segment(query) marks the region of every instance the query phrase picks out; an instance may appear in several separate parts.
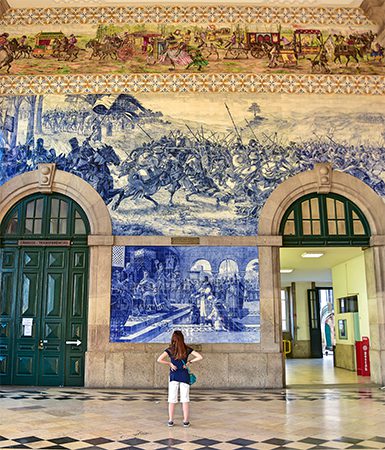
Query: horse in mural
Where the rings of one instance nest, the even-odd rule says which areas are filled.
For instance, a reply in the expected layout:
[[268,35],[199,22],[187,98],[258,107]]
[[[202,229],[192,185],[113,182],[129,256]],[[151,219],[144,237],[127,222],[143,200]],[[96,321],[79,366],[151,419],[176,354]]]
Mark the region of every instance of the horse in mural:
[[351,59],[356,61],[359,65],[359,61],[358,57],[363,58],[363,55],[360,48],[354,45],[344,44],[337,44],[334,48],[334,64],[338,61],[341,65],[342,63],[341,57],[343,56],[346,58],[346,62],[345,67],[347,67]]
[[11,65],[14,60],[14,56],[12,52],[9,50],[5,48],[1,48],[3,49],[0,49],[0,69],[7,67],[7,73],[9,73],[11,68]]
[[33,49],[30,45],[22,45],[18,42],[16,38],[13,38],[9,43],[9,47],[14,56],[14,59],[27,58],[31,58],[32,53]]
[[65,37],[61,40],[56,37],[53,43],[53,51],[52,56],[56,57],[58,60],[71,61],[75,61],[78,57],[80,52],[85,50],[75,45],[71,45],[67,37]]
[[[170,194],[168,205],[170,207],[174,206],[174,195],[183,187],[187,193],[185,197],[186,201],[191,201],[191,196],[200,194],[207,195],[212,195],[219,193],[220,189],[215,182],[202,172],[198,173],[192,173],[185,169],[181,162],[174,158],[170,158],[164,163],[152,168],[142,168],[131,164],[128,169],[128,185],[124,188],[120,189],[119,196],[117,200],[112,207],[113,211],[117,209],[122,201],[126,198],[130,198],[134,199],[143,198],[147,199],[157,207],[160,204],[152,197],[164,187]],[[126,175],[124,163],[121,172],[121,176]]]
[[86,43],[86,48],[92,50],[90,57],[90,59],[98,57],[100,61],[109,58],[117,60],[118,56],[118,52],[121,45],[121,40],[114,39],[109,39],[103,43],[96,39],[93,39]]

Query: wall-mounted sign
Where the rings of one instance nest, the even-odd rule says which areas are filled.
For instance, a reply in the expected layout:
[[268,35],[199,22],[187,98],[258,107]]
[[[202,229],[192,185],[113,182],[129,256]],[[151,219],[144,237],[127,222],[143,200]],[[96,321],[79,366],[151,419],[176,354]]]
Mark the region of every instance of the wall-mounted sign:
[[23,318],[22,320],[23,332],[23,336],[31,337],[32,336],[32,332],[33,318]]
[[171,237],[171,245],[199,245],[200,243],[200,238],[198,237]]
[[71,241],[69,240],[19,240],[18,243],[19,246],[24,246],[41,247],[39,246],[48,247],[62,247],[71,246]]

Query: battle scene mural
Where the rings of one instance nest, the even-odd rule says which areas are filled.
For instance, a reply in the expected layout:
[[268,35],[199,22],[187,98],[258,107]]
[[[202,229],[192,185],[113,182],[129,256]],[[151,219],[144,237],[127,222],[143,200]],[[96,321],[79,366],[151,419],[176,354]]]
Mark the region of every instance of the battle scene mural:
[[173,329],[181,329],[189,342],[202,343],[258,343],[260,338],[259,289],[259,272],[258,251],[256,247],[117,247],[113,248],[110,341],[115,342],[169,342]]
[[160,73],[250,73],[337,74],[385,74],[384,47],[377,39],[376,26],[370,22],[358,25],[346,24],[283,24],[279,22],[261,23],[209,23],[200,23],[183,24],[162,23],[108,24],[73,26],[69,25],[5,26],[0,31],[0,74],[35,75],[91,74]]
[[334,169],[346,172],[361,180],[385,198],[385,99],[368,96],[248,94],[163,94],[118,95],[12,96],[0,97],[0,185],[19,174],[36,169],[39,163],[54,162],[58,168],[80,177],[94,187],[107,204],[111,214],[114,235],[211,236],[251,236],[257,233],[260,211],[273,190],[287,178],[314,167],[316,162],[330,162]]

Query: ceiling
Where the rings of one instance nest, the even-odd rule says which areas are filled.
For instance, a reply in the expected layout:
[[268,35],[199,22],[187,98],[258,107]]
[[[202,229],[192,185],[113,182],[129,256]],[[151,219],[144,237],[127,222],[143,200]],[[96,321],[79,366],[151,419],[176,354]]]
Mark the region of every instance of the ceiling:
[[[359,247],[340,247],[336,248],[332,247],[310,247],[305,248],[281,248],[280,253],[280,257],[281,269],[295,269],[291,274],[281,274],[281,279],[283,286],[293,282],[300,281],[331,282],[331,268],[335,266],[358,256],[362,254],[362,249]],[[302,258],[301,254],[305,252],[318,252],[325,253],[322,257],[314,259],[306,258]]]
[[[146,0],[127,2],[116,0],[33,0],[6,0],[11,8],[37,8],[60,7],[73,7],[96,6],[120,6],[137,4],[161,4],[165,3],[182,5],[185,4],[190,6],[196,4],[210,4],[224,3],[241,4],[253,4],[258,5],[271,6],[272,2],[268,0],[223,0],[217,1],[209,0],[195,0],[191,1],[181,0],[155,1],[157,0]],[[362,0],[275,0],[273,5],[282,6],[306,6],[353,7],[357,7],[361,4]]]

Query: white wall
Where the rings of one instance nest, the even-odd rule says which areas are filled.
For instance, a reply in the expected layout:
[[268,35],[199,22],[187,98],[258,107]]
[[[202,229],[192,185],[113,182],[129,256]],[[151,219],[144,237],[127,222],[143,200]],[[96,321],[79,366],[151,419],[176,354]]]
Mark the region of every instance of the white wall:
[[[358,295],[359,322],[360,330],[360,337],[365,336],[370,337],[366,279],[364,255],[362,252],[362,255],[335,266],[332,268],[333,290],[335,302],[336,320],[336,326],[338,326],[337,299],[351,295]],[[354,332],[353,334],[352,324],[348,324],[348,340],[339,340],[338,334],[338,330],[336,330],[336,335],[337,343],[342,344],[354,344]],[[340,316],[340,318],[346,318],[346,314]]]

